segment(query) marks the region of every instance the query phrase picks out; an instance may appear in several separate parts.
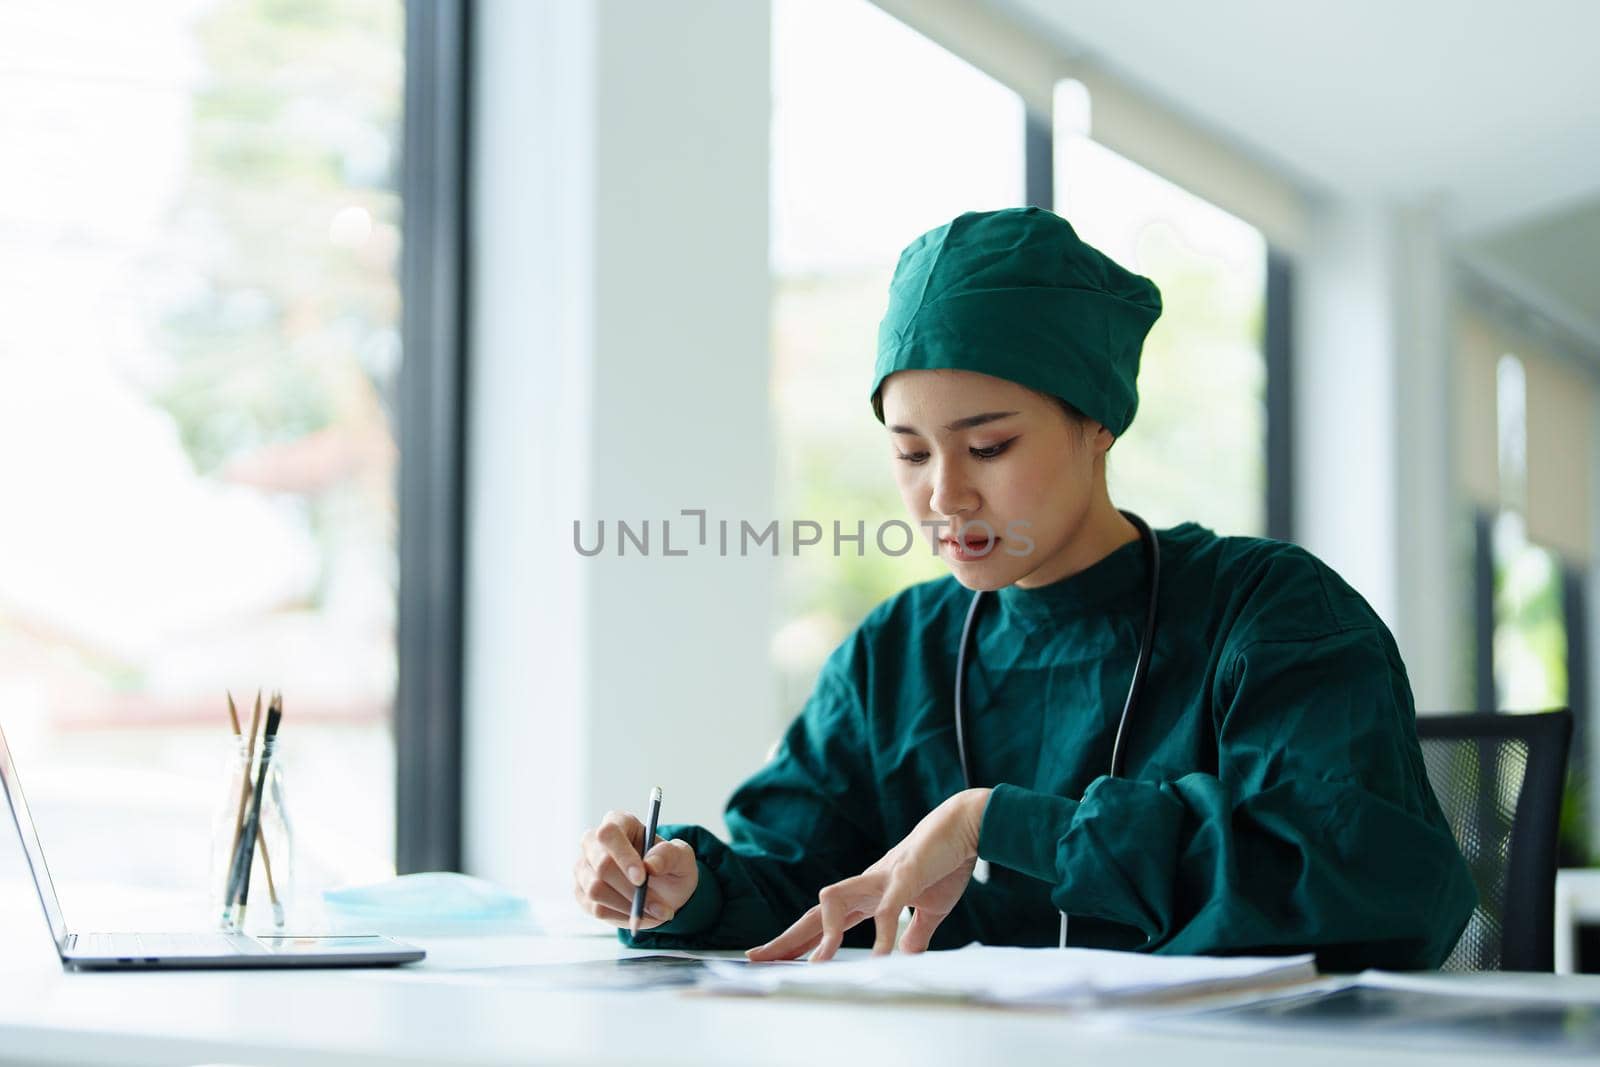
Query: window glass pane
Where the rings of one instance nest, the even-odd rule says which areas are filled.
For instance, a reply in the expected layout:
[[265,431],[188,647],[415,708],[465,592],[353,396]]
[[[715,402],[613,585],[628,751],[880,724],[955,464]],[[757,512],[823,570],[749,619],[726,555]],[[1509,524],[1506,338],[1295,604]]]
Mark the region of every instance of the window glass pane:
[[1133,425],[1108,456],[1108,482],[1114,504],[1137,512],[1158,527],[1193,519],[1223,534],[1265,534],[1266,378],[1263,339],[1267,245],[1257,229],[1086,137],[1058,127],[1056,135],[1056,206],[1085,240],[1125,266],[1151,278],[1162,289],[1163,311],[1144,346],[1138,383],[1140,403]]
[[1526,368],[1516,354],[1504,352],[1496,362],[1496,430],[1500,489],[1503,508],[1496,516],[1493,529],[1494,593],[1493,659],[1496,694],[1500,710],[1529,711],[1567,706],[1567,640],[1559,556],[1528,540],[1526,518],[1528,470],[1528,425]]
[[1567,641],[1559,557],[1527,540],[1522,515],[1506,510],[1496,518],[1494,533],[1495,592],[1494,667],[1497,697],[1502,711],[1535,711],[1567,706]]
[[70,916],[75,892],[95,881],[202,890],[230,732],[222,693],[231,686],[246,715],[257,686],[284,691],[283,758],[301,890],[392,873],[394,765],[390,727],[395,680],[395,389],[398,360],[400,205],[397,191],[403,62],[401,0],[224,1],[138,4],[104,1],[0,6],[0,137],[13,164],[0,171],[0,453],[0,482],[8,498],[0,531],[0,718],[17,758]]
[[[879,551],[873,540],[881,522],[906,518],[893,482],[887,437],[867,402],[879,325],[898,252],[915,237],[965,211],[1017,206],[1023,199],[1023,104],[1016,94],[863,0],[776,0],[773,19],[772,252],[774,316],[772,400],[777,424],[779,515],[823,524],[825,543],[809,553],[782,556],[779,627],[773,653],[783,687],[780,706],[791,715],[809,691],[821,661],[873,605],[908,584],[948,572],[923,541],[898,558]],[[848,536],[865,523],[864,556],[848,543],[838,559],[831,553],[834,520]]]

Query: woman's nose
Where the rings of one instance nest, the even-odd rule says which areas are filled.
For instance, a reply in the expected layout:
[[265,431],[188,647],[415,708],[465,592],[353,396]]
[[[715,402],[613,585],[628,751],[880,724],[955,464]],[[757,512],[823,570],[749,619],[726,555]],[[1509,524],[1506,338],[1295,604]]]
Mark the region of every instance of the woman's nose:
[[930,498],[930,508],[940,515],[953,516],[960,512],[974,510],[976,494],[960,463],[946,460],[938,463],[932,471],[932,490]]

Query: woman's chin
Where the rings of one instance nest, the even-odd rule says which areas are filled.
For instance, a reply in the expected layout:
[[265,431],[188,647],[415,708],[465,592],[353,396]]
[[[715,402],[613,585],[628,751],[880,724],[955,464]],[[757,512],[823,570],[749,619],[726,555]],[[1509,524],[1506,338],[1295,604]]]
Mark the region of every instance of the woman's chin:
[[[992,591],[1010,585],[1025,572],[1019,572],[1014,562],[995,559],[982,559],[966,561],[954,559],[945,554],[944,559],[952,575],[963,586],[974,591]],[[1006,566],[1007,561],[1013,565]]]

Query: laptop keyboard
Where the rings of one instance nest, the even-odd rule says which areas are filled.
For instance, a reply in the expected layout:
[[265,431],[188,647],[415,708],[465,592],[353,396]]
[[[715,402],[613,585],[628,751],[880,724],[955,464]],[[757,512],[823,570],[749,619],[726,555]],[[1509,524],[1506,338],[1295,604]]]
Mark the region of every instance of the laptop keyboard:
[[268,950],[249,937],[217,933],[177,933],[173,934],[90,934],[74,935],[70,951],[73,956],[140,959],[179,957],[185,958],[266,954]]

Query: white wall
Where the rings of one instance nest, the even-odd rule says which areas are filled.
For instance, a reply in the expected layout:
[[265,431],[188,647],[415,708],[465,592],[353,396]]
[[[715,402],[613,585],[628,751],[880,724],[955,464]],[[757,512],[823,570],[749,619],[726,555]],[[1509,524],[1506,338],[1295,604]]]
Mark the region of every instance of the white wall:
[[1428,199],[1395,207],[1391,215],[1395,261],[1393,314],[1396,326],[1394,470],[1397,501],[1390,535],[1395,562],[1397,640],[1406,663],[1419,712],[1468,711],[1477,706],[1472,684],[1473,647],[1471,527],[1455,464],[1455,298],[1448,219],[1444,204]]
[[1395,634],[1420,711],[1470,709],[1470,599],[1461,525],[1462,509],[1452,467],[1451,288],[1447,223],[1440,206],[1426,201],[1406,204],[1329,198],[1315,212],[1306,245],[1298,256],[1294,342],[1295,538],[1326,561],[1366,598]]
[[[476,8],[473,134],[465,784],[465,861],[467,869],[537,895],[565,896],[579,833],[611,807],[638,809],[653,784],[664,788],[663,819],[721,826],[720,809],[739,776],[758,765],[773,737],[775,695],[768,658],[773,559],[721,559],[703,548],[673,559],[660,555],[661,520],[674,517],[673,548],[690,543],[682,508],[706,507],[709,517],[769,521],[772,515],[772,452],[767,395],[769,359],[768,208],[769,15],[766,4],[747,0],[699,0],[690,6],[626,0],[485,0]],[[617,559],[613,523],[652,520],[651,556]],[[584,559],[572,547],[573,519],[592,537],[599,519],[608,522],[607,554]]]
[[1314,215],[1307,249],[1297,260],[1294,353],[1295,537],[1340,572],[1393,628],[1397,622],[1399,592],[1391,533],[1396,527],[1398,504],[1394,457],[1397,450],[1396,365],[1389,230],[1383,210],[1359,203],[1327,202]]

